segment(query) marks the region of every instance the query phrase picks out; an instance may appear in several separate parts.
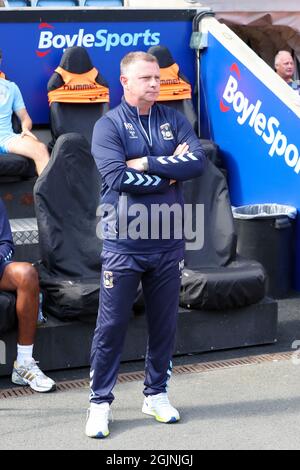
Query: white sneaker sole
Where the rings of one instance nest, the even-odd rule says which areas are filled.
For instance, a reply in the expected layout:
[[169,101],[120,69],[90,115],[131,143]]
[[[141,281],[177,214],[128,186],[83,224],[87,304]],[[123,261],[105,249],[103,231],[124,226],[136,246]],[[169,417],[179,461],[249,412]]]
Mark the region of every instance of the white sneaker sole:
[[[111,408],[108,413],[105,431],[95,430],[99,426],[89,426],[90,412],[90,410],[88,410],[88,417],[86,423],[85,431],[85,435],[90,438],[97,439],[104,439],[110,435],[110,432],[108,426],[110,421],[113,421]],[[93,428],[93,432],[90,428],[89,427]]]
[[104,439],[109,436],[110,432],[108,430],[107,433],[102,433],[100,430],[97,434],[87,431],[89,430],[85,430],[85,435],[90,438],[97,439]]
[[28,386],[33,390],[40,393],[49,393],[56,390],[56,384],[54,383],[49,387],[47,388],[38,386],[33,384],[19,376],[15,371],[12,376],[12,383],[14,383],[16,385],[24,386]]
[[146,405],[144,403],[142,410],[143,413],[150,416],[154,417],[157,421],[166,424],[170,424],[178,422],[180,420],[180,416],[173,416],[167,420],[167,419],[160,416],[151,409]]

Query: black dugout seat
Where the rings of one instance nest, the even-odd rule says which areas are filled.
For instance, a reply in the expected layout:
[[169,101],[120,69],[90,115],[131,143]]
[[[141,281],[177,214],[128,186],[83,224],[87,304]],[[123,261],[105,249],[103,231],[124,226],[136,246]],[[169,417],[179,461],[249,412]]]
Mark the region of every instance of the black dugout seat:
[[1,334],[9,330],[15,326],[17,317],[16,316],[16,298],[14,293],[6,292],[2,291],[0,294],[0,334]]
[[190,81],[181,73],[179,66],[175,61],[171,53],[167,47],[159,45],[161,46],[153,46],[149,48],[148,52],[157,58],[161,72],[161,81],[160,94],[157,101],[160,103],[176,109],[184,114],[190,122],[195,131],[197,130],[197,117],[192,100],[192,91]]
[[[204,239],[203,248],[187,249],[189,243],[191,248],[197,246],[192,242],[187,241],[185,260],[185,268],[183,273],[180,300],[180,306],[197,309],[219,310],[242,307],[259,302],[265,296],[266,288],[266,275],[262,266],[255,261],[243,259],[237,255],[236,250],[237,241],[226,180],[223,174],[212,162],[208,161],[204,173],[199,177],[184,183],[184,198],[185,204],[192,204],[194,209],[193,220],[193,229],[197,231],[198,242]],[[203,220],[200,215],[196,218],[195,213],[196,205],[204,211]]]
[[53,150],[51,159],[47,167],[38,179],[34,188],[34,195],[39,233],[39,238],[41,261],[39,268],[40,274],[40,283],[45,295],[45,311],[61,319],[75,318],[84,315],[97,314],[98,309],[99,283],[101,267],[100,263],[101,241],[96,235],[97,225],[96,211],[99,204],[100,185],[100,178],[94,160],[91,156],[88,143],[84,137],[78,134],[70,133],[59,137]]
[[[11,153],[5,154],[0,153],[0,183],[11,182],[19,181],[23,179],[28,179],[34,177],[36,174],[36,170],[35,165],[33,161],[20,155],[15,154]],[[21,131],[20,123],[17,116],[13,113],[12,118],[13,129],[15,133],[20,133]]]
[[[107,83],[100,73],[93,66],[87,51],[84,47],[75,46],[69,48],[64,52],[59,66],[51,77],[48,83],[48,93],[50,108],[50,125],[52,137],[52,142],[48,145],[52,149],[58,137],[66,133],[75,132],[82,134],[87,140],[90,145],[91,143],[93,128],[96,121],[108,111],[109,107],[109,91]],[[70,80],[67,84],[65,81],[66,77]],[[73,76],[75,83],[71,82]],[[91,73],[92,78],[88,75]]]

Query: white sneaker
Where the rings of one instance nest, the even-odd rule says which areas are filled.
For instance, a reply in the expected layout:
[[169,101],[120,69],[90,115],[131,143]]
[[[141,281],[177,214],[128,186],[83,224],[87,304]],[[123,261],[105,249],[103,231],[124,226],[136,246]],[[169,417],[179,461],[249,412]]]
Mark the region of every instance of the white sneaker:
[[145,397],[142,412],[148,415],[154,416],[157,421],[164,423],[172,423],[176,422],[180,420],[180,416],[177,410],[170,404],[167,393],[161,393],[156,395],[150,395]]
[[21,386],[29,385],[31,389],[38,392],[43,393],[54,391],[56,389],[56,385],[54,381],[48,377],[42,372],[38,366],[36,361],[33,359],[32,361],[21,366],[15,360],[12,375],[12,382],[17,385],[23,385]]
[[108,424],[111,419],[111,412],[109,402],[105,402],[100,404],[94,404],[92,403],[87,415],[87,419],[85,431],[86,436],[93,438],[101,439],[106,438],[109,434]]

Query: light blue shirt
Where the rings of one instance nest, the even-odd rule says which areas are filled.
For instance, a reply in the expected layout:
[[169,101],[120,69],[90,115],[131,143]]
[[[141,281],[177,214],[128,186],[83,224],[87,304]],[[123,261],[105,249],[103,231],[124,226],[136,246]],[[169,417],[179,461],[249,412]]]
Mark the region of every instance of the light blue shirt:
[[8,136],[13,134],[12,123],[12,113],[20,110],[25,108],[25,106],[20,90],[16,84],[7,80],[0,78],[0,141]]

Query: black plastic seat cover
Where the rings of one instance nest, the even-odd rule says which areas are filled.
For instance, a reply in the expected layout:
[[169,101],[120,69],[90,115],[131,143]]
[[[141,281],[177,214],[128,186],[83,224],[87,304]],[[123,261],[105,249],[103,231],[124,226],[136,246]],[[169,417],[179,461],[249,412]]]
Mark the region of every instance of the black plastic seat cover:
[[16,297],[14,293],[1,291],[0,294],[0,332],[1,334],[9,330],[14,327],[17,319],[16,314]]
[[24,179],[34,177],[36,173],[34,161],[19,155],[10,153],[8,154],[0,154],[0,177],[18,177],[18,179]]
[[239,308],[259,302],[265,296],[265,273],[261,265],[256,262],[239,258],[234,262],[225,267],[213,268],[201,268],[201,270],[194,270],[184,269],[182,278],[180,298],[180,306],[193,309],[219,310]]
[[[34,190],[36,213],[39,231],[40,251],[42,263],[40,268],[41,284],[45,291],[46,299],[45,303],[47,311],[61,318],[75,317],[84,313],[97,313],[100,277],[100,254],[102,245],[96,234],[97,224],[97,208],[99,203],[100,185],[100,177],[93,158],[90,153],[87,141],[81,135],[73,133],[63,135],[57,140],[50,162],[36,183]],[[98,292],[93,288],[98,284]],[[91,291],[93,294],[91,301]]]
[[184,183],[184,196],[185,204],[199,205],[203,211],[203,219],[195,218],[196,211],[193,212],[193,228],[197,230],[198,239],[204,240],[203,248],[195,250],[186,250],[185,257],[185,264],[186,270],[183,274],[180,301],[180,305],[185,307],[190,306],[197,308],[220,309],[240,307],[252,304],[261,300],[265,294],[266,275],[262,266],[257,262],[250,260],[245,260],[237,256],[236,251],[237,241],[226,180],[223,174],[209,159],[204,173],[199,177]]

